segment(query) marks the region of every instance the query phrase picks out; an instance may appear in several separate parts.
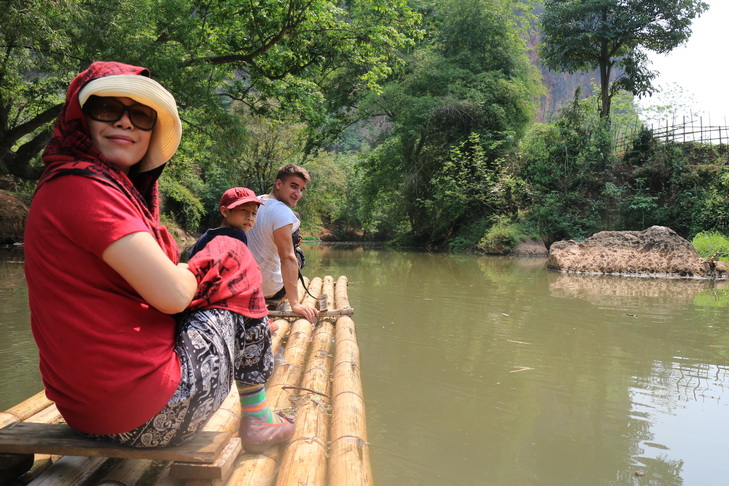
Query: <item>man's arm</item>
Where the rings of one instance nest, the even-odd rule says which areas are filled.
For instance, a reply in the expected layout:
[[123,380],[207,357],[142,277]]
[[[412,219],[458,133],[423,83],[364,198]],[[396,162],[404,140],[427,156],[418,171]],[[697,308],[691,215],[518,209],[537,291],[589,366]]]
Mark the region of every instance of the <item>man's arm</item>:
[[297,286],[299,269],[292,240],[292,224],[288,224],[278,229],[273,232],[274,240],[281,263],[281,270],[286,296],[291,306],[292,311],[303,316],[312,323],[315,322],[319,312],[314,307],[299,303]]

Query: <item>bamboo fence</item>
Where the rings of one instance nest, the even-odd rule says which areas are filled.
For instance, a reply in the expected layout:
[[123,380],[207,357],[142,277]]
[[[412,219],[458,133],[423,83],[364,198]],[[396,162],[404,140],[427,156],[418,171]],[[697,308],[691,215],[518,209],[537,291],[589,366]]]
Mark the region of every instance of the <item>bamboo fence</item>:
[[[279,328],[272,334],[272,343],[277,362],[273,375],[267,384],[267,399],[271,408],[293,412],[297,421],[294,436],[288,444],[272,448],[261,454],[241,453],[232,463],[225,479],[180,479],[169,473],[174,467],[169,462],[146,459],[116,459],[97,457],[45,456],[36,454],[32,468],[15,483],[36,486],[109,486],[113,485],[188,486],[269,485],[286,486],[349,485],[368,486],[373,484],[367,438],[364,402],[360,377],[360,363],[352,310],[349,305],[346,277],[339,277],[336,282],[329,276],[304,281],[312,296],[307,295],[303,285],[299,283],[299,296],[305,303],[314,304],[317,300],[326,300],[327,309],[349,309],[344,313],[329,313],[313,324],[302,318],[275,316],[271,319]],[[0,428],[19,421],[57,423],[63,421],[54,404],[41,392],[0,414]],[[234,386],[220,409],[205,427],[205,431],[229,431],[237,435],[240,419],[239,391]],[[239,454],[231,447],[227,454]]]
[[[729,145],[729,127],[724,119],[724,125],[712,125],[711,120],[706,120],[702,117],[684,116],[680,121],[674,119],[669,123],[668,119],[662,124],[645,126],[651,130],[654,139],[662,142],[683,143],[696,143],[714,145]],[[633,126],[623,127],[616,130],[614,143],[616,153],[623,153],[631,148],[635,137],[643,126],[637,123]]]

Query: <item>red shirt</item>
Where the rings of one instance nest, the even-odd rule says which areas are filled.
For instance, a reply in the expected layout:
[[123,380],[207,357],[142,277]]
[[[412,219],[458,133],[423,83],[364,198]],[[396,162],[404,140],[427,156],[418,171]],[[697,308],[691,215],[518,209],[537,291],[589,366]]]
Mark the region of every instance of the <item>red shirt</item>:
[[[72,428],[86,433],[111,434],[126,432],[142,425],[166,405],[176,389],[180,379],[180,364],[174,349],[176,324],[174,318],[149,306],[125,280],[102,260],[102,254],[111,243],[131,233],[150,230],[138,209],[120,192],[97,180],[73,175],[65,175],[46,182],[36,193],[28,215],[25,237],[25,268],[30,301],[32,330],[39,349],[41,373],[48,397],[55,402],[63,417]],[[177,248],[162,248],[173,260]]]

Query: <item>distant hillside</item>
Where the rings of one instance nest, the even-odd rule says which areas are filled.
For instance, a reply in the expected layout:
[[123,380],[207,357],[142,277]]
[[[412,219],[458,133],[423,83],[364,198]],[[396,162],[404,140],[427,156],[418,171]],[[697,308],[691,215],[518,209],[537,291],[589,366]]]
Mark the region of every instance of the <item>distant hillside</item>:
[[593,83],[596,87],[599,83],[599,73],[596,71],[592,73],[556,73],[540,66],[542,74],[543,83],[546,89],[546,94],[542,96],[537,121],[544,122],[549,121],[550,117],[563,106],[573,100],[575,92],[579,87],[581,99],[593,94]]
[[540,98],[540,106],[536,121],[543,122],[549,121],[551,116],[567,103],[571,102],[576,91],[579,87],[581,99],[593,94],[593,87],[599,87],[599,71],[587,72],[580,72],[571,74],[554,72],[541,65],[539,61],[536,47],[539,41],[530,42],[530,58],[540,70],[543,84],[547,92]]
[[[538,47],[542,40],[538,32],[527,40],[529,51],[529,57],[541,72],[543,83],[546,89],[546,94],[541,97],[540,107],[536,121],[543,122],[549,121],[550,117],[562,107],[573,99],[576,89],[580,87],[580,95],[581,99],[593,94],[593,86],[599,86],[599,70],[588,72],[580,72],[572,74],[554,72],[541,65],[538,58]],[[612,77],[614,79],[623,72],[614,72]],[[541,13],[542,7],[537,7],[536,13]]]

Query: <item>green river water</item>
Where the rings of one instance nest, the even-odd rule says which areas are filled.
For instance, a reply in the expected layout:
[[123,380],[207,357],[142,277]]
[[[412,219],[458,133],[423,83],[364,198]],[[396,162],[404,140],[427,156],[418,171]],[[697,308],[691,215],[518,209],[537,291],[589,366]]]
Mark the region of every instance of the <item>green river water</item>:
[[[545,259],[489,257],[390,251],[352,246],[307,246],[305,276],[347,276],[359,343],[373,474],[377,486],[428,485],[716,485],[729,483],[729,436],[723,426],[729,423],[729,282],[568,275],[544,270]],[[0,411],[41,390],[36,349],[30,332],[26,290],[22,270],[22,251],[5,251],[0,254]]]

